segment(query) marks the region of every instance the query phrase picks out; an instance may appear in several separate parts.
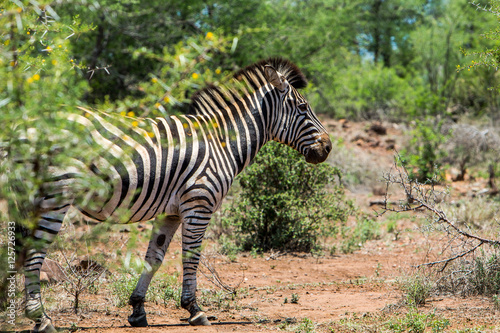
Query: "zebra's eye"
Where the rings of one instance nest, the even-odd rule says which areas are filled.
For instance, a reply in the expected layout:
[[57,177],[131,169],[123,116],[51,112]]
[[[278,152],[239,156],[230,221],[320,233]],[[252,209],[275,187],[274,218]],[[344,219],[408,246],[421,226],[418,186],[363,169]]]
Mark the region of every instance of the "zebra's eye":
[[298,105],[299,110],[302,112],[306,112],[308,111],[308,107],[306,103],[302,103]]

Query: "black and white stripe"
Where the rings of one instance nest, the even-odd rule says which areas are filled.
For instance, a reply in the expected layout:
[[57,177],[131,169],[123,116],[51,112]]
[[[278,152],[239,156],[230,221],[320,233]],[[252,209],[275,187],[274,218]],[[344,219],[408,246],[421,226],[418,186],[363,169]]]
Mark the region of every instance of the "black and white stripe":
[[[303,154],[308,162],[317,163],[325,160],[332,146],[325,130],[297,89],[307,85],[304,75],[293,63],[282,59],[270,59],[255,64],[240,71],[222,87],[210,86],[196,93],[192,99],[189,114],[152,119],[122,117],[118,119],[100,112],[82,109],[83,114],[70,115],[72,121],[83,126],[89,134],[89,140],[99,147],[98,152],[90,165],[81,163],[75,158],[75,169],[56,174],[50,187],[55,191],[41,200],[42,215],[33,236],[37,239],[45,239],[47,247],[59,230],[66,212],[72,203],[87,217],[99,221],[112,219],[121,222],[134,222],[150,220],[161,214],[166,217],[157,220],[145,258],[152,268],[144,271],[130,301],[134,311],[128,321],[134,326],[145,326],[146,320],[143,305],[145,294],[152,277],[162,261],[171,239],[178,226],[182,224],[183,260],[184,267],[182,305],[191,313],[190,324],[209,324],[196,302],[196,273],[200,256],[199,251],[204,234],[212,214],[219,208],[234,179],[251,161],[266,142],[275,140],[291,146]],[[47,320],[40,303],[39,272],[46,251],[46,247],[30,252],[25,262],[28,316],[38,321]],[[76,191],[86,187],[79,183],[82,173],[91,175],[107,186],[107,190]]]

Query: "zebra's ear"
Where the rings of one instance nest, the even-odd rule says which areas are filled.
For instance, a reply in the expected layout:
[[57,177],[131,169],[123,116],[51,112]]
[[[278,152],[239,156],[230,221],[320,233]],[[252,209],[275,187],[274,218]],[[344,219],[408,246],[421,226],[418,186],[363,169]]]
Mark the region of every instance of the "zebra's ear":
[[269,65],[265,65],[264,68],[264,73],[267,80],[275,87],[282,91],[286,89],[288,85],[288,84],[285,77],[276,71],[275,68]]

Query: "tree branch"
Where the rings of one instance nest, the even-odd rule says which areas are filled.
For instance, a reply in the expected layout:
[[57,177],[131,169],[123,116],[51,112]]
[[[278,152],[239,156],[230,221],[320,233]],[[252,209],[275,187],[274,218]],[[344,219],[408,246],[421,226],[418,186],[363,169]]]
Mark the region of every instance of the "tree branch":
[[[453,237],[450,242],[460,240],[469,248],[445,259],[418,265],[415,267],[432,266],[439,264],[444,264],[440,271],[442,272],[450,262],[473,253],[479,248],[484,245],[494,246],[495,247],[500,246],[500,241],[483,237],[476,234],[463,222],[451,219],[447,215],[442,209],[438,208],[438,204],[443,196],[443,191],[439,191],[436,187],[436,183],[435,179],[431,180],[427,183],[423,184],[411,178],[399,154],[396,151],[396,157],[394,165],[390,172],[384,176],[387,186],[386,194],[383,205],[382,212],[377,212],[378,215],[382,215],[388,212],[404,212],[427,211],[434,217],[434,222],[444,227],[444,230]],[[395,184],[402,188],[406,196],[406,200],[397,201],[398,207],[393,207],[395,201],[389,202],[389,186]],[[477,242],[474,246],[471,245]]]

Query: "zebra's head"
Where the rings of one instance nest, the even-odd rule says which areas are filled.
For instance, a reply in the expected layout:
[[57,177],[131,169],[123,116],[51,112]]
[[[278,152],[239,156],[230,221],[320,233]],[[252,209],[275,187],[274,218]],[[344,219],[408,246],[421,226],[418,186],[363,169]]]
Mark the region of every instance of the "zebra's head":
[[273,140],[286,144],[295,149],[305,156],[306,162],[316,164],[325,161],[332,149],[332,143],[326,130],[317,118],[306,99],[299,93],[297,89],[305,87],[307,82],[304,76],[301,72],[295,65],[288,61],[280,59],[272,59],[268,64],[264,65],[264,75],[269,83],[274,87],[275,91],[273,105],[273,107],[276,117],[275,125],[271,127],[271,135]]

